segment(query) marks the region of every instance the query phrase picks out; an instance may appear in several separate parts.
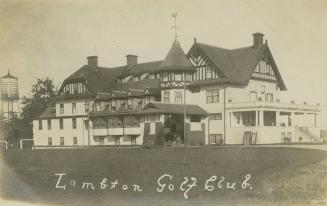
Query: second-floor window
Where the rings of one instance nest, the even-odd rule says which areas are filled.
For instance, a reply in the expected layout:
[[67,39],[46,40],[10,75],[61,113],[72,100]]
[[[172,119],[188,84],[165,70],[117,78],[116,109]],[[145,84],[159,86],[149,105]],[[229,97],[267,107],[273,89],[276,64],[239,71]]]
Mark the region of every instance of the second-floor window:
[[182,91],[175,91],[175,103],[182,104],[183,102],[183,95]]
[[93,122],[93,128],[96,129],[100,129],[107,128],[107,123],[104,119],[98,118],[100,119],[95,119]]
[[76,103],[72,103],[72,114],[76,114]]
[[209,67],[207,67],[206,70],[206,79],[212,79],[213,77],[213,68]]
[[72,128],[75,129],[77,128],[77,125],[76,118],[72,118]]
[[39,130],[40,130],[44,129],[42,127],[42,120],[39,120]]
[[128,118],[126,119],[125,120],[125,127],[132,127],[132,119]]
[[113,119],[109,119],[109,128],[115,128],[116,126],[116,121]]
[[258,92],[252,91],[250,93],[250,101],[253,102],[257,101],[257,93]]
[[261,87],[261,94],[264,94],[265,92],[265,86],[263,84]]
[[265,101],[268,102],[273,102],[273,94],[269,93],[266,93],[265,96]]
[[59,129],[63,130],[62,129],[64,128],[63,119],[59,119]]
[[64,114],[64,104],[60,104],[60,114]]
[[163,102],[169,103],[169,91],[164,91],[163,94]]
[[206,97],[207,103],[218,103],[219,101],[219,90],[217,89],[213,89],[211,90],[207,90],[206,93]]
[[123,127],[123,124],[121,120],[117,120],[116,123],[116,127],[119,128]]
[[133,126],[135,127],[139,127],[140,125],[140,124],[139,120],[135,119],[133,122]]
[[51,130],[51,120],[49,120],[51,119],[47,120],[47,129],[50,130]]

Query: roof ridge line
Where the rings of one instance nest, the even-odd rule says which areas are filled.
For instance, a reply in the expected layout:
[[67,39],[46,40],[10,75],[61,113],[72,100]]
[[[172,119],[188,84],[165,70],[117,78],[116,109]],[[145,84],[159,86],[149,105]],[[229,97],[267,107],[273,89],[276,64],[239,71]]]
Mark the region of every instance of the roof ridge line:
[[228,50],[233,50],[231,49],[230,49],[222,47],[217,46],[204,43],[198,42],[195,43],[197,44],[201,44],[207,46],[214,47],[219,49]]

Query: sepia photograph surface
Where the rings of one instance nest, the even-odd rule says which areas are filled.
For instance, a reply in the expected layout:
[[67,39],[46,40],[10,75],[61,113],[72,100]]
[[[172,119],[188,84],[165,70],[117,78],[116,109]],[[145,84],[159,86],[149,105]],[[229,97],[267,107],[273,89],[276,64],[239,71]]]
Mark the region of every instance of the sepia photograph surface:
[[0,9],[0,205],[45,206],[134,205],[138,206],[157,205],[179,206],[198,205],[244,206],[261,205],[274,206],[285,205],[298,206],[311,205],[316,206],[327,205],[327,0],[178,0],[91,0],[1,0]]

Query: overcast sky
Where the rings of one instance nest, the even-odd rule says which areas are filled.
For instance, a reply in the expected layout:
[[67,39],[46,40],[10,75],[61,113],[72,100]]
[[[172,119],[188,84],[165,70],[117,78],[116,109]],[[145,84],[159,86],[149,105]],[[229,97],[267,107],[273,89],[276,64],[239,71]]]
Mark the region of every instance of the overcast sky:
[[125,64],[125,54],[135,54],[139,56],[139,62],[163,59],[171,46],[174,34],[171,28],[173,21],[171,16],[172,12],[178,11],[179,39],[185,51],[191,47],[194,37],[200,42],[227,48],[234,48],[252,45],[252,33],[257,32],[264,33],[288,89],[287,93],[282,95],[282,101],[294,100],[299,103],[307,102],[313,104],[320,102],[324,111],[322,121],[327,123],[327,58],[327,0],[321,0],[218,0],[209,1],[201,0],[183,0],[179,1],[155,0],[140,1],[132,0],[87,1],[67,0],[46,1],[32,0],[22,0],[20,1],[1,1],[0,14],[0,69],[3,76],[9,68],[13,75],[19,77],[19,87],[21,95],[29,95],[31,86],[37,79],[49,76],[59,85],[69,75],[86,63],[86,56],[93,55],[99,55],[99,65],[109,67]]

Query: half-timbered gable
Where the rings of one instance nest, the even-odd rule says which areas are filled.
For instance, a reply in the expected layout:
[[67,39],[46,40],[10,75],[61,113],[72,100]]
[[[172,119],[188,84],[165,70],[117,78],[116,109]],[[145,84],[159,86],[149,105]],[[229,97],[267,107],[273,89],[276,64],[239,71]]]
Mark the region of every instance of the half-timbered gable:
[[217,68],[196,44],[190,49],[190,51],[187,56],[190,61],[195,68],[196,70],[193,75],[193,80],[199,80],[214,79],[218,79],[221,74],[221,73]]

